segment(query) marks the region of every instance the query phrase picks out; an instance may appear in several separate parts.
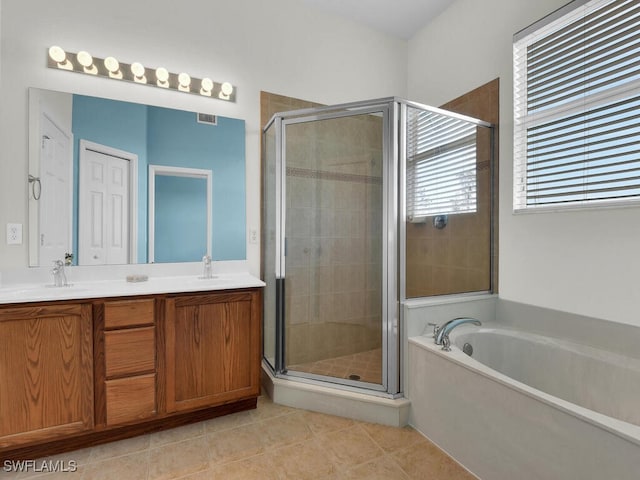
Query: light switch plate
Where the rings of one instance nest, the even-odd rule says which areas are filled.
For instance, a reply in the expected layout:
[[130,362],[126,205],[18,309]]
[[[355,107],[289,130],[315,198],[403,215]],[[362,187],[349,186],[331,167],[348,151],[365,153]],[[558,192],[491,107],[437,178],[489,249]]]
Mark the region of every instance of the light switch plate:
[[6,229],[6,240],[8,245],[18,245],[22,244],[22,224],[8,223]]

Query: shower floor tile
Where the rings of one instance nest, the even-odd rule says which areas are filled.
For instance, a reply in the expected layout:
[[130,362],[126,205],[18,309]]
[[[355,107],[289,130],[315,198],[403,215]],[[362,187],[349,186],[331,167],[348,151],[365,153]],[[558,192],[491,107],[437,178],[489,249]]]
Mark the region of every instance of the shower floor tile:
[[344,356],[330,358],[308,363],[287,366],[289,370],[333,377],[337,378],[359,380],[366,382],[378,384],[382,384],[382,353],[381,348]]

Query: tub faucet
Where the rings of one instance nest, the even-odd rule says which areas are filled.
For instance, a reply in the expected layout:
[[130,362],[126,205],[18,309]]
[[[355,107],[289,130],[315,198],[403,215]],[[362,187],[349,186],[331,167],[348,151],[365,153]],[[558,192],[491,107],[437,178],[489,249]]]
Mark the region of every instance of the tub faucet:
[[54,278],[54,286],[57,287],[68,286],[67,278],[64,267],[64,262],[61,260],[54,260],[54,266],[51,271]]
[[202,260],[203,262],[203,278],[208,279],[209,279],[213,278],[212,265],[212,259],[210,255],[205,255]]
[[452,330],[456,327],[463,324],[468,323],[472,323],[475,325],[480,326],[481,322],[476,319],[464,317],[459,317],[448,321],[444,323],[441,327],[437,328],[435,335],[435,344],[442,345],[442,350],[446,351],[450,351],[450,342],[449,335]]

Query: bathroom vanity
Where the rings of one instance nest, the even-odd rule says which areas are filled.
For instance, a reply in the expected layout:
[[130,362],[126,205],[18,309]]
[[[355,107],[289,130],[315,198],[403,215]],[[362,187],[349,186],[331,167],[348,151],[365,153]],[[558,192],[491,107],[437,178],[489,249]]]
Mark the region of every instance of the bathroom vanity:
[[124,284],[106,287],[97,283],[87,288],[50,288],[49,300],[31,301],[29,289],[0,291],[0,459],[34,458],[163,429],[255,407],[260,388],[262,282],[248,274],[208,285],[188,279],[146,282],[142,285]]

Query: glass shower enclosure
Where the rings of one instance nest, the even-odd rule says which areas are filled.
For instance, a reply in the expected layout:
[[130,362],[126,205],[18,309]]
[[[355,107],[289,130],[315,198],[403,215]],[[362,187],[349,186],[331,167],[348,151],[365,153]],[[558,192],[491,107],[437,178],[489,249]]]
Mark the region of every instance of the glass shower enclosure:
[[[411,127],[412,109],[422,111],[429,108],[393,98],[277,113],[263,130],[263,242],[262,247],[264,290],[263,351],[266,363],[274,375],[310,382],[328,382],[341,388],[364,390],[377,395],[396,396],[402,392],[400,369],[400,305],[406,296],[405,268],[407,139]],[[455,115],[434,109],[429,114],[446,117]]]

